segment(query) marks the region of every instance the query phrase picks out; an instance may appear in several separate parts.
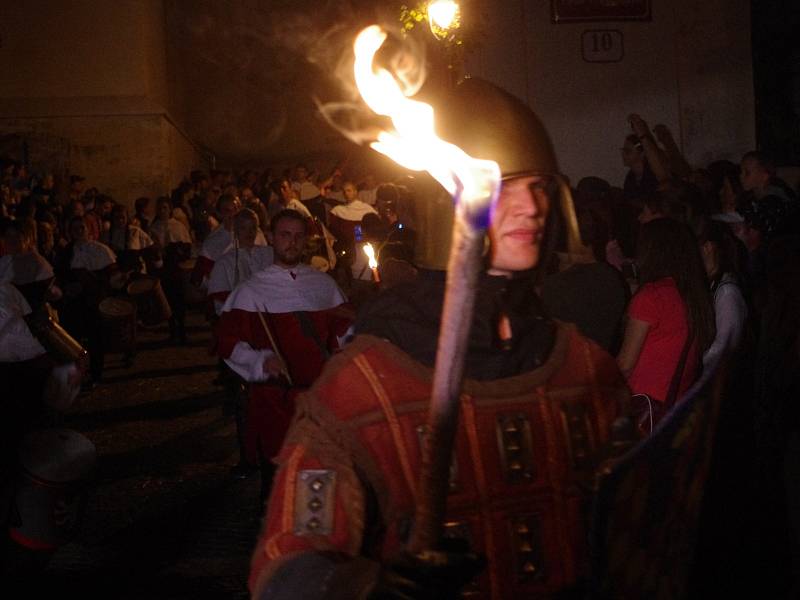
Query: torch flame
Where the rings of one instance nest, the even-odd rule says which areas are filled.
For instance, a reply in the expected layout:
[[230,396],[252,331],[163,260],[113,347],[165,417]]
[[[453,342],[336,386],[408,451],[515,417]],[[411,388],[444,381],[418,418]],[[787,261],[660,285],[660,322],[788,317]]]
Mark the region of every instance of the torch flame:
[[376,113],[390,118],[395,131],[381,131],[370,146],[406,168],[417,171],[428,171],[451,195],[466,202],[468,206],[483,203],[488,211],[495,198],[500,179],[500,171],[496,162],[472,158],[458,147],[443,140],[434,134],[434,109],[428,104],[408,98],[393,75],[384,68],[373,69],[374,56],[388,36],[379,26],[374,25],[361,30],[354,43],[355,57],[354,70],[356,84],[366,104]]
[[363,249],[368,259],[368,265],[370,269],[375,269],[378,267],[377,258],[376,260],[374,249],[371,243],[367,243],[363,245]]

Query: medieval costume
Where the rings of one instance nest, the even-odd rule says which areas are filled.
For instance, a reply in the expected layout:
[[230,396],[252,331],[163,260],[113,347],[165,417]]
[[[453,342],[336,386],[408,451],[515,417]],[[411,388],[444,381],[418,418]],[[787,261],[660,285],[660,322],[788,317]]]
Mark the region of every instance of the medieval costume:
[[528,107],[502,90],[474,78],[460,85],[436,126],[440,134],[472,156],[488,156],[499,163],[504,181],[489,230],[491,245],[488,268],[479,281],[468,342],[460,402],[461,415],[452,452],[445,532],[488,558],[488,568],[471,582],[480,564],[471,552],[436,547],[411,556],[406,550],[418,501],[419,478],[445,285],[443,273],[421,276],[416,282],[391,288],[364,309],[356,324],[357,337],[329,363],[310,391],[299,399],[298,412],[282,449],[264,526],[251,563],[250,587],[255,599],[299,598],[456,597],[462,589],[472,597],[515,598],[548,597],[577,591],[588,570],[586,516],[597,468],[610,455],[613,425],[629,392],[613,358],[571,326],[552,321],[545,314],[534,290],[558,229],[556,202],[557,166],[545,131]]
[[[612,357],[572,327],[547,320],[537,307],[530,282],[484,277],[473,322],[462,401],[463,425],[457,439],[450,486],[448,528],[490,558],[489,568],[474,587],[495,598],[529,597],[535,593],[550,593],[577,585],[585,552],[582,526],[587,489],[599,461],[605,457],[618,402],[627,397],[628,391]],[[271,577],[282,579],[295,569],[318,569],[317,573],[306,572],[305,581],[319,582],[320,599],[333,589],[325,586],[356,566],[344,558],[357,556],[358,569],[368,571],[398,552],[407,539],[412,522],[438,325],[444,281],[424,280],[412,286],[400,286],[381,296],[357,323],[358,338],[339,354],[298,408],[298,417],[279,458],[280,465],[266,524],[253,560],[251,587],[258,590]],[[511,344],[500,343],[493,331],[493,317],[502,311],[510,316],[515,335]],[[509,560],[492,561],[495,555]]]
[[[319,374],[325,361],[339,345],[339,339],[346,334],[351,321],[345,312],[335,309],[347,301],[330,277],[304,264],[291,268],[272,265],[254,274],[231,293],[224,305],[217,327],[218,352],[230,368],[250,384],[248,397],[246,443],[248,460],[253,464],[258,464],[277,455],[294,411],[294,398],[300,391],[309,387]],[[284,358],[290,380],[283,377],[275,378],[264,372],[264,361],[277,353]]]

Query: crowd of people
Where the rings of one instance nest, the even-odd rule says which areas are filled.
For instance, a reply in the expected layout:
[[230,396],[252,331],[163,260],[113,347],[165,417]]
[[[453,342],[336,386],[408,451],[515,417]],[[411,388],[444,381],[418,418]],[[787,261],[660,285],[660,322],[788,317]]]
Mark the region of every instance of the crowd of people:
[[[37,425],[45,378],[30,378],[30,372],[49,373],[63,357],[40,360],[55,351],[40,339],[44,314],[87,350],[65,380],[68,395],[101,383],[110,319],[102,304],[108,298],[130,298],[137,309],[136,327],[169,322],[170,343],[184,344],[186,307],[201,306],[213,331],[221,383],[229,387],[236,407],[241,456],[235,472],[242,476],[260,469],[265,499],[275,476],[275,490],[254,562],[253,590],[264,590],[315,570],[334,580],[372,568],[331,559],[322,549],[375,558],[407,536],[408,523],[390,520],[409,508],[396,498],[413,498],[413,460],[378,445],[390,441],[403,449],[410,443],[390,405],[424,397],[423,377],[408,358],[432,368],[443,285],[442,275],[415,265],[416,222],[414,189],[398,183],[344,172],[317,173],[300,164],[278,177],[252,170],[193,172],[167,197],[111,199],[75,175],[58,187],[50,175],[30,175],[26,166],[9,160],[2,173],[2,323],[0,349],[3,375],[20,390],[4,411],[10,441]],[[588,176],[570,186],[583,252],[569,251],[549,169],[501,167],[507,177],[489,237],[491,245],[467,358],[466,375],[491,398],[490,383],[544,369],[568,379],[584,376],[574,364],[552,365],[554,354],[569,355],[579,347],[609,374],[608,386],[630,390],[629,408],[639,437],[649,436],[675,404],[708,385],[726,366],[748,418],[737,425],[747,428],[764,482],[777,487],[786,437],[800,426],[796,402],[800,388],[800,240],[798,191],[777,177],[775,165],[764,151],[747,152],[738,164],[727,160],[690,166],[665,126],[650,128],[639,115],[631,115],[620,158],[628,171],[620,185]],[[390,435],[364,431],[377,418],[347,394],[360,387],[380,400]],[[483,410],[478,401],[465,400],[467,426]],[[361,512],[342,518],[344,489]],[[296,478],[312,474],[320,489],[301,489]],[[491,569],[487,589],[509,591]],[[288,512],[298,497],[321,505]],[[331,355],[344,355],[336,370],[324,371]],[[387,531],[369,530],[377,510]],[[573,585],[578,577],[565,572],[556,585]],[[390,340],[403,354],[376,344],[375,338]],[[381,573],[368,585],[393,586]],[[121,349],[128,361],[135,360],[135,345]],[[369,265],[365,244],[374,250],[378,265]],[[297,398],[311,387],[314,402]],[[304,537],[303,526],[326,539]],[[343,427],[354,418],[359,432]],[[384,549],[366,549],[367,541]]]

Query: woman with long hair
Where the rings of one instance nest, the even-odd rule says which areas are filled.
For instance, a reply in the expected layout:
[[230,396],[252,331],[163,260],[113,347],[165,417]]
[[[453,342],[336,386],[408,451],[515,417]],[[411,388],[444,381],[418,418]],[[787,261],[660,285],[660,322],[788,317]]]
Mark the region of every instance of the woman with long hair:
[[693,226],[699,245],[713,300],[716,328],[716,334],[713,342],[703,356],[703,373],[702,382],[707,381],[713,374],[724,356],[736,351],[742,342],[748,313],[748,309],[742,289],[741,274],[747,251],[725,223],[708,218],[704,218],[695,222]]
[[617,361],[633,393],[643,398],[653,424],[682,396],[698,376],[700,368],[700,358],[713,341],[715,333],[714,316],[705,272],[697,243],[691,229],[686,225],[670,219],[662,218],[643,224],[637,255],[640,286],[630,303],[622,346]]

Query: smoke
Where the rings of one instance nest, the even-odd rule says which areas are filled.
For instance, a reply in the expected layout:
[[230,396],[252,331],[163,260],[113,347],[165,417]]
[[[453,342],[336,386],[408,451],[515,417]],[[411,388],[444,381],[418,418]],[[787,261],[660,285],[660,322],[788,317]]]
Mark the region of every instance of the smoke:
[[[380,131],[390,130],[392,126],[388,118],[374,114],[364,102],[356,86],[353,69],[355,60],[353,44],[359,31],[347,30],[330,32],[338,41],[344,33],[344,44],[325,44],[325,48],[336,47],[341,48],[335,62],[331,64],[332,56],[326,52],[309,55],[309,62],[328,67],[327,72],[332,73],[335,84],[341,95],[340,100],[323,100],[318,96],[314,97],[319,113],[326,122],[343,135],[357,144],[365,144],[376,140]],[[381,28],[389,34],[375,58],[375,69],[386,69],[392,75],[406,97],[415,96],[426,80],[425,47],[410,37],[403,37],[398,28],[384,24]]]
[[[393,74],[409,96],[419,89],[425,77],[425,45],[400,36],[397,7],[375,0],[345,0],[322,2],[318,0],[233,0],[223,3],[200,0],[189,5],[176,0],[167,3],[170,35],[179,48],[175,66],[178,72],[191,73],[185,80],[184,102],[197,117],[197,129],[212,138],[210,146],[243,147],[245,134],[256,134],[262,145],[280,148],[282,152],[314,151],[330,134],[318,130],[326,123],[358,145],[374,140],[379,131],[391,127],[385,118],[376,117],[361,101],[353,77],[353,42],[360,29],[376,23],[392,33],[376,60]],[[200,122],[202,113],[213,116]]]

